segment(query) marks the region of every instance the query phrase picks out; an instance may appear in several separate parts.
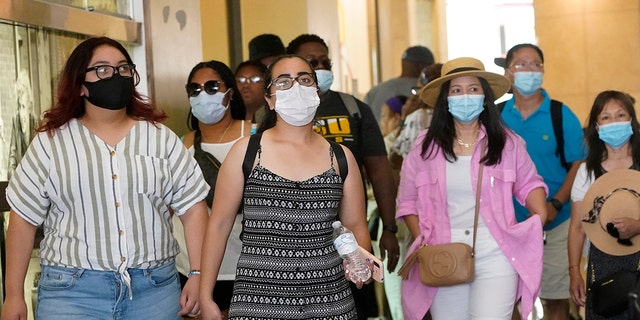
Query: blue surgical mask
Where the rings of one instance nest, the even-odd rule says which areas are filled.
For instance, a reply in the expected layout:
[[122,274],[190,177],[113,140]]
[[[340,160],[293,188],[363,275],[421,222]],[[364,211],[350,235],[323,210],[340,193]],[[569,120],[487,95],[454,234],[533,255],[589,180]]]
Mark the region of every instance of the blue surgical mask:
[[514,72],[514,81],[513,85],[518,92],[524,96],[530,96],[534,94],[541,87],[543,74],[542,72]]
[[319,70],[316,70],[317,82],[317,84],[321,93],[326,93],[330,88],[332,84],[334,79],[332,71],[323,69]]
[[615,149],[619,148],[627,142],[630,138],[633,132],[631,125],[631,121],[625,121],[623,122],[615,122],[598,126],[600,127],[598,133],[599,137],[602,141],[611,147]]
[[455,119],[461,122],[470,122],[476,119],[481,113],[484,109],[484,103],[485,95],[464,95],[450,96],[448,98],[448,110],[452,115]]
[[211,125],[219,122],[223,117],[227,110],[227,106],[222,105],[222,102],[226,94],[229,90],[226,92],[218,92],[212,95],[208,94],[204,91],[194,97],[190,97],[189,101],[193,115],[200,121],[205,124]]

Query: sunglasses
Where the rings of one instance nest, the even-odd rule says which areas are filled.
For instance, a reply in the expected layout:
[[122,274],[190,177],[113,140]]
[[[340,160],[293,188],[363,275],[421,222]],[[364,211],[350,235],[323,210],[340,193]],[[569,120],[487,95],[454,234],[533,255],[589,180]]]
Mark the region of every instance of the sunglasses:
[[321,66],[323,69],[330,70],[332,66],[332,62],[330,59],[326,58],[324,59],[307,59],[307,60],[309,63],[314,69],[319,69],[316,67]]
[[244,77],[241,76],[236,78],[236,82],[240,84],[249,83],[255,84],[263,81],[262,77],[258,76]]
[[186,91],[189,97],[197,97],[203,89],[207,94],[213,95],[219,91],[220,85],[220,81],[211,80],[206,82],[202,85],[194,82],[190,83],[185,86]]

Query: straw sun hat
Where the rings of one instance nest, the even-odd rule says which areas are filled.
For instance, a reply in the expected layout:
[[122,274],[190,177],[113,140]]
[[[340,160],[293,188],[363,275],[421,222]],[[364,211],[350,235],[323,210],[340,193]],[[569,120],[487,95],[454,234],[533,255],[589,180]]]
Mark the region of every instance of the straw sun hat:
[[640,171],[628,169],[616,170],[606,173],[594,181],[586,193],[581,206],[583,217],[582,227],[592,244],[600,250],[608,254],[617,256],[628,255],[640,251],[640,236],[636,235],[630,239],[618,239],[617,231],[610,222],[613,218],[625,217],[640,220]]
[[421,90],[420,95],[421,100],[430,106],[434,107],[438,98],[442,84],[454,78],[462,76],[475,76],[487,80],[493,92],[494,98],[498,99],[510,89],[511,85],[510,81],[504,76],[491,72],[486,71],[482,62],[474,58],[466,57],[461,57],[447,62],[442,66],[441,77],[437,78],[430,82]]

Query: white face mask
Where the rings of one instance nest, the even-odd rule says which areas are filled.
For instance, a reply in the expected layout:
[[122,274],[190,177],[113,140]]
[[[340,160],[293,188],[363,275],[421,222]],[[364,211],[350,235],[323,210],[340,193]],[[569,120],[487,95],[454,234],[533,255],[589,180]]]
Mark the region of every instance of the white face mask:
[[281,90],[275,92],[276,97],[275,110],[286,123],[295,126],[303,126],[308,124],[314,119],[316,111],[320,103],[320,100],[315,86],[307,87],[302,85],[301,87],[296,81],[291,88],[287,90]]
[[212,95],[205,93],[207,92],[202,91],[197,96],[189,98],[192,114],[201,122],[209,125],[217,123],[222,119],[227,110],[227,106],[222,105],[222,102],[226,94],[230,89],[225,92],[218,92]]

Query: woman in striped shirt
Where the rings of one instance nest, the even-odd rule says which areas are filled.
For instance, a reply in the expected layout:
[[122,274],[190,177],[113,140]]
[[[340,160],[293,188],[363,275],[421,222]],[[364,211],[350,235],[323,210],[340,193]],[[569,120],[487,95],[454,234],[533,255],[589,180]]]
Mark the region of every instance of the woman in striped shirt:
[[198,277],[190,278],[181,296],[174,259],[180,249],[172,235],[171,213],[178,215],[184,226],[192,273],[198,274],[201,246],[208,211],[204,202],[208,187],[197,164],[174,133],[160,123],[167,115],[152,105],[135,90],[139,76],[130,57],[122,45],[111,39],[104,37],[85,40],[72,52],[61,74],[56,105],[46,112],[37,134],[13,175],[7,189],[7,198],[12,210],[7,236],[7,262],[6,299],[2,311],[2,319],[25,319],[27,312],[22,290],[37,227],[43,224],[45,237],[40,244],[40,258],[42,277],[39,282],[36,318],[45,319],[179,319],[180,315],[199,314],[198,292],[199,288]]

